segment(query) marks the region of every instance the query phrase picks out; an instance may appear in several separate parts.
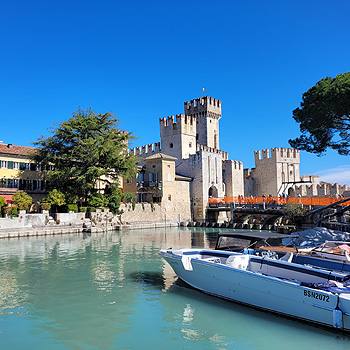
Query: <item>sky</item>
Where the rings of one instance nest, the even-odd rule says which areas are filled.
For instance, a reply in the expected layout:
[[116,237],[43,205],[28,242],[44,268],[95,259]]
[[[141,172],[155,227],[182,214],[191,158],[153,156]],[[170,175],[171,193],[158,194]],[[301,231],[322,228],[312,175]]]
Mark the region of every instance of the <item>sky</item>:
[[[29,147],[40,135],[49,136],[49,128],[70,118],[76,109],[91,107],[94,111],[104,113],[113,111],[120,122],[120,128],[133,133],[137,137],[132,146],[139,146],[160,141],[159,119],[184,112],[184,102],[206,95],[222,100],[222,118],[220,122],[220,149],[229,153],[229,159],[242,161],[245,169],[254,167],[254,151],[275,147],[290,147],[287,141],[300,135],[299,126],[292,117],[293,110],[301,105],[302,94],[324,77],[332,77],[350,71],[350,23],[349,18],[350,4],[349,0],[274,0],[158,1],[80,0],[40,1],[15,0],[0,2],[0,82],[0,141]],[[331,150],[321,157],[301,151],[300,175],[319,175],[321,180],[350,185],[350,156],[341,156]]]

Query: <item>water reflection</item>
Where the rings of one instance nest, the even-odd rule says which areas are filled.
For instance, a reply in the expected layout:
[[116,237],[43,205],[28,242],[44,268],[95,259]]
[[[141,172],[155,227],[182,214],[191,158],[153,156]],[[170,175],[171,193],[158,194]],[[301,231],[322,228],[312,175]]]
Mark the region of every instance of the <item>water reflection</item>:
[[[234,348],[259,349],[271,348],[271,339],[286,344],[303,349],[318,344],[319,349],[344,349],[350,346],[349,340],[336,334],[307,325],[281,318],[209,296],[190,288],[177,279],[169,265],[164,262],[158,254],[159,249],[172,247],[177,248],[194,246],[208,248],[214,246],[217,229],[179,229],[175,228],[96,234],[76,234],[59,236],[33,237],[15,240],[1,240],[0,250],[0,342],[10,348],[23,348],[23,344],[33,344],[32,348],[107,349],[135,349],[148,347],[174,349],[184,348],[199,349],[230,349]],[[19,336],[13,337],[13,323],[18,323]],[[291,332],[299,337],[299,342],[290,337]]]

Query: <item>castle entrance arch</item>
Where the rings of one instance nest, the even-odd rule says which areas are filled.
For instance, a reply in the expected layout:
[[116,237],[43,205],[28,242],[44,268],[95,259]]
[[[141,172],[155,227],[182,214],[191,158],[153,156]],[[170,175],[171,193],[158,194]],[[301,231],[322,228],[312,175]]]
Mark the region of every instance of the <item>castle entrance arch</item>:
[[208,194],[209,197],[218,197],[218,191],[216,187],[215,186],[211,186],[209,189]]
[[[206,221],[209,222],[218,222],[219,212],[207,211],[206,216]],[[209,188],[208,193],[208,197],[218,197],[218,192],[217,188],[213,185]]]

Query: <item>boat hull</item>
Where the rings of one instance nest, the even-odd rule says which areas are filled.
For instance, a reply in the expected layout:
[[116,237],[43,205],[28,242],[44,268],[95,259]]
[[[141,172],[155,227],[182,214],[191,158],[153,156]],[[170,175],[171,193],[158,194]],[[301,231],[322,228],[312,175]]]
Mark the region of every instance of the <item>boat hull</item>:
[[178,277],[191,286],[203,292],[233,301],[285,315],[346,331],[350,331],[350,301],[345,294],[344,297],[321,290],[317,290],[302,286],[299,283],[243,270],[232,268],[222,264],[218,264],[197,259],[191,259],[191,270],[184,266],[182,255],[170,254],[164,252],[160,254],[171,266]]

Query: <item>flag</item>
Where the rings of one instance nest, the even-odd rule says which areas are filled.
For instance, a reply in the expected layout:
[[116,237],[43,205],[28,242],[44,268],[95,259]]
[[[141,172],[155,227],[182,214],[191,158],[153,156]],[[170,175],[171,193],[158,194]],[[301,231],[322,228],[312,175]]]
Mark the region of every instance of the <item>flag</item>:
[[202,88],[203,93],[205,90],[205,88]]

